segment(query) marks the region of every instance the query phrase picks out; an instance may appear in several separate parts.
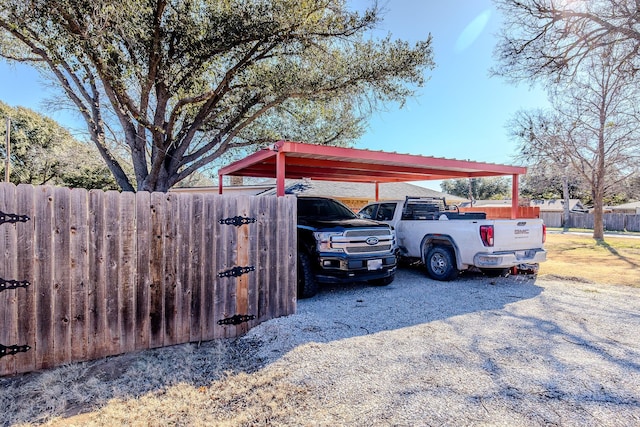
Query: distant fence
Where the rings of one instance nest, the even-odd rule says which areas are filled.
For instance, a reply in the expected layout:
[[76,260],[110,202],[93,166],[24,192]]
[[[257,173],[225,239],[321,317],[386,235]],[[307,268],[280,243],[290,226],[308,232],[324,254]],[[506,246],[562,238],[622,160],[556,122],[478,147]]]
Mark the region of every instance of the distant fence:
[[[471,207],[460,208],[460,212],[485,212],[487,215],[487,219],[507,219],[511,218],[511,206],[499,207],[489,207],[475,206]],[[540,208],[538,207],[518,206],[517,218],[539,218],[540,212]]]
[[0,210],[6,214],[26,215],[30,219],[8,216],[0,217],[0,311],[0,375],[19,373],[138,350],[238,335],[265,320],[296,312],[296,206],[294,197],[241,197],[180,193],[120,193],[24,185],[0,184]]
[[[640,215],[607,213],[603,215],[604,229],[608,231],[625,231],[640,232]],[[567,228],[593,229],[594,225],[594,215],[585,213],[570,213]],[[546,225],[550,227],[564,227],[563,213],[559,212],[542,212],[541,217]]]

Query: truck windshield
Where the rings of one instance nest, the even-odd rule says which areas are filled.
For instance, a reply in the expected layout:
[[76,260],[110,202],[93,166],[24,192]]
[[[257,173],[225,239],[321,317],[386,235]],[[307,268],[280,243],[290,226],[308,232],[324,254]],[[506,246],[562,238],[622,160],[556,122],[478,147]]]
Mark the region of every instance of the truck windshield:
[[300,197],[297,204],[299,217],[307,217],[329,219],[352,219],[357,217],[352,211],[342,204],[332,199],[312,198],[304,198]]

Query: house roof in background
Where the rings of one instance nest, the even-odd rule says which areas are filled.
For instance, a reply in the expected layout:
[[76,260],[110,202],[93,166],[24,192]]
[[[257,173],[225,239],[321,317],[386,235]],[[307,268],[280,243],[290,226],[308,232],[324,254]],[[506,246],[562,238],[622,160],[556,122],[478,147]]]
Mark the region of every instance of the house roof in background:
[[[564,211],[564,199],[532,199],[529,206],[540,207],[541,211]],[[569,199],[569,207],[571,211],[587,212],[589,210],[583,206],[582,202],[578,199]]]
[[[564,207],[564,200],[560,199],[534,199],[529,202],[529,206],[534,207],[539,207],[541,211],[549,212],[552,211],[563,211]],[[512,202],[509,198],[504,200],[479,200],[473,201],[473,206],[482,207],[499,207],[510,206]],[[570,210],[577,211],[586,212],[587,210],[582,204],[579,199],[570,199]],[[465,202],[460,206],[465,207],[470,206],[470,202]]]
[[640,201],[636,201],[638,202],[632,202],[620,205],[612,206],[607,207],[613,210],[630,210],[640,208]]
[[472,206],[483,207],[498,207],[511,206],[511,199],[507,199],[503,200],[475,200],[471,203],[470,201],[463,202],[460,207],[468,207]]
[[[375,199],[375,184],[371,183],[328,181],[304,180],[285,180],[285,193],[291,193],[315,196],[322,196],[338,198],[347,198],[373,200]],[[403,199],[407,196],[422,197],[445,197],[447,203],[452,204],[467,200],[456,196],[412,184],[402,182],[400,183],[387,183],[379,184],[379,200],[396,200]],[[276,189],[274,188],[261,193],[263,195],[276,194]]]

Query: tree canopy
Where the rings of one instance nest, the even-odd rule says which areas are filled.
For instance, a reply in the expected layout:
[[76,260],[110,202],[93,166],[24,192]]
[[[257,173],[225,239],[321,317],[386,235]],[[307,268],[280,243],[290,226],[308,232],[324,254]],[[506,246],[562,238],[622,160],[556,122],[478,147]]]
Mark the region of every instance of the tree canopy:
[[445,192],[454,195],[472,200],[506,199],[511,197],[511,185],[510,178],[504,177],[485,177],[481,178],[457,179],[441,181],[441,189]]
[[[380,22],[381,14],[376,4],[362,14],[347,9],[346,0],[91,0],[0,0],[0,55],[8,60],[30,63],[56,80],[67,98],[85,120],[89,134],[122,190],[164,191],[229,152],[251,150],[280,139],[343,145],[353,142],[362,132],[369,113],[390,102],[402,104],[425,80],[425,71],[433,67],[431,37],[414,45],[388,37],[377,41],[368,34]],[[127,167],[117,158],[108,142],[111,138],[125,142],[133,175],[126,174]]]
[[[91,189],[116,189],[117,185],[94,147],[77,141],[72,135],[53,120],[29,109],[20,107],[12,108],[0,101],[0,119],[2,123],[2,141],[0,152],[2,159],[6,158],[5,118],[10,117],[10,143],[11,147],[10,180],[13,184],[25,183],[40,185],[48,184]],[[0,175],[4,177],[5,164],[3,161],[0,165]]]

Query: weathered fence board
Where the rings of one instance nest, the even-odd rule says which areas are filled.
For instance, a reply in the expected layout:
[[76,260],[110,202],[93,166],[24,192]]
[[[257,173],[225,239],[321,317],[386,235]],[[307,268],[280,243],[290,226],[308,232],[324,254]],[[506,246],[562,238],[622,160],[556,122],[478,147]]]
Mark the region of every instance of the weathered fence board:
[[[15,211],[32,219],[25,224],[16,225],[18,239],[16,251],[18,280],[30,280],[30,286],[26,289],[20,289],[16,294],[18,301],[17,335],[18,345],[29,345],[34,348],[36,340],[37,311],[35,285],[33,281],[35,274],[35,230],[32,222],[35,215],[35,204],[34,199],[35,193],[31,187],[18,186],[16,190],[17,206]],[[36,368],[36,351],[33,349],[15,358],[15,372],[27,372]]]
[[54,315],[54,364],[59,365],[70,359],[71,349],[70,322],[70,298],[71,294],[70,287],[70,259],[69,234],[65,231],[69,229],[69,200],[70,192],[63,188],[55,188],[53,194],[53,230],[52,237],[53,243],[51,256],[55,257],[58,261],[53,266],[53,289]]
[[540,212],[540,217],[544,223],[548,227],[563,227],[563,214],[560,212]]
[[[280,245],[277,252],[281,258],[277,260],[280,270],[276,281],[278,284],[278,290],[276,294],[279,297],[280,305],[277,312],[295,312],[296,290],[297,246],[288,242],[297,242],[296,238],[297,234],[295,227],[288,227],[287,225],[291,218],[296,218],[296,209],[291,203],[287,203],[281,197],[278,201],[278,223],[281,237],[278,241]],[[287,280],[280,282],[281,277],[286,277]],[[286,283],[294,283],[294,286],[286,286]]]
[[36,211],[32,220],[35,228],[35,255],[34,260],[36,267],[33,282],[36,295],[36,339],[33,347],[36,353],[36,363],[38,367],[47,368],[54,366],[55,342],[54,336],[53,295],[54,290],[53,283],[53,263],[48,261],[56,258],[52,256],[53,204],[53,197],[54,189],[50,187],[36,188]]
[[[4,345],[29,345],[31,350],[0,358],[0,375],[13,374],[132,351],[181,343],[236,336],[265,320],[295,312],[296,263],[295,198],[217,196],[212,194],[126,193],[22,185],[0,184],[0,211],[30,216],[31,220],[25,223],[0,225],[0,278],[30,281],[30,286],[0,292],[0,343]],[[256,315],[254,320],[238,325],[219,325],[217,321],[237,315]],[[220,220],[240,215],[258,219],[255,223],[237,226],[221,224]],[[237,276],[218,277],[234,267],[255,267],[254,271]]]
[[[0,293],[0,305],[5,306],[5,311],[0,314],[0,325],[8,325],[0,329],[0,342],[6,346],[17,345],[18,338],[16,328],[18,321],[17,295],[21,289],[8,289]],[[0,277],[6,280],[20,280],[17,275],[15,263],[16,259],[13,253],[17,246],[16,226],[10,223],[0,224],[0,250],[2,255],[0,258],[0,264],[1,272]],[[0,189],[0,196],[11,199],[11,202],[1,209],[4,213],[17,214],[15,199],[12,187]],[[0,360],[0,368],[11,372],[15,371],[15,360],[6,357]]]
[[136,234],[135,224],[136,202],[135,193],[127,192],[120,195],[121,200],[120,221],[121,231],[120,259],[119,274],[118,279],[121,284],[121,292],[118,303],[118,308],[121,317],[120,328],[121,339],[120,344],[122,352],[130,352],[135,350],[136,327],[135,316],[135,285]]
[[86,190],[74,189],[70,194],[69,225],[70,258],[69,271],[69,282],[71,289],[70,303],[71,341],[71,360],[82,360],[88,357],[87,339],[88,295],[88,288],[84,281],[88,277],[89,267],[88,263],[84,262],[89,247],[88,220],[88,206],[86,202],[88,196]]
[[[236,259],[239,266],[247,267],[251,266],[250,260],[255,258],[250,256],[251,248],[249,236],[249,227],[233,227],[236,229],[237,249],[238,247]],[[250,277],[255,277],[255,274],[243,274],[236,279],[236,290],[235,313],[249,313],[249,283]],[[251,213],[249,208],[249,201],[246,197],[238,200],[236,212],[243,217],[250,217]],[[236,334],[239,335],[247,332],[248,328],[248,323],[243,323],[236,326]]]
[[[232,297],[228,291],[229,278],[223,277],[218,279],[217,274],[230,268],[225,260],[228,258],[224,251],[233,252],[235,243],[230,236],[232,231],[230,226],[220,225],[218,221],[226,215],[225,208],[226,204],[218,203],[207,203],[207,209],[204,216],[208,219],[205,227],[204,244],[206,253],[213,255],[206,258],[204,275],[205,293],[205,304],[204,308],[205,318],[205,325],[213,325],[213,328],[203,328],[203,339],[221,338],[225,336],[225,327],[217,325],[217,321],[230,316],[227,312],[227,301]],[[217,248],[215,235],[222,246]]]
[[201,270],[203,263],[203,251],[196,249],[203,247],[202,241],[204,221],[203,200],[203,196],[199,194],[192,195],[190,230],[189,261],[189,286],[191,298],[189,305],[189,309],[185,314],[186,318],[189,319],[189,331],[190,341],[198,341],[202,339],[202,316],[204,304],[203,291],[204,282],[202,278]]
[[257,297],[258,310],[256,313],[258,322],[270,317],[272,308],[268,299],[269,290],[273,285],[269,271],[269,266],[273,265],[270,255],[273,252],[268,249],[268,237],[278,225],[268,219],[267,212],[266,199],[261,199],[256,214],[256,218],[260,231],[256,237],[258,249],[258,265],[256,277],[260,277],[260,281],[257,285]]
[[[151,215],[136,215],[136,243],[137,247],[136,252],[136,298],[135,303],[137,331],[135,345],[136,350],[150,348],[150,337],[148,332],[150,323],[150,301],[149,297],[151,284],[149,279],[151,266],[150,250],[151,244]],[[151,204],[151,193],[143,192],[136,193],[136,212],[149,212]]]
[[627,215],[626,218],[625,227],[627,231],[640,232],[640,215]]
[[176,256],[177,270],[176,282],[177,290],[177,297],[178,325],[176,325],[178,337],[190,337],[190,313],[192,292],[190,286],[190,278],[189,274],[191,267],[190,241],[192,233],[192,199],[191,195],[187,194],[181,202],[176,197],[175,201],[178,221],[182,225],[176,228],[177,238],[177,252]]
[[617,214],[611,213],[609,214],[604,214],[603,219],[604,225],[604,229],[610,231],[625,231],[625,214]]

